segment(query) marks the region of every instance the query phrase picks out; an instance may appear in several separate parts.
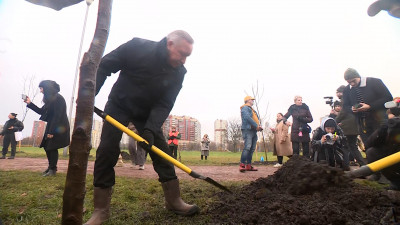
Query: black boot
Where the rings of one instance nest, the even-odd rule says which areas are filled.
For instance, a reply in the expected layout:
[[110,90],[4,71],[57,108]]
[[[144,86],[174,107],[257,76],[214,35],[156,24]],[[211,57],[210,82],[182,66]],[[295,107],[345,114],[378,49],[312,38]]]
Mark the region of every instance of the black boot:
[[49,166],[45,171],[42,172],[42,175],[44,175],[48,173],[50,169],[49,170]]
[[165,205],[168,210],[172,211],[176,214],[186,216],[190,216],[195,214],[199,212],[199,207],[196,205],[190,205],[186,203],[181,199],[180,194],[179,179],[175,179],[162,183],[162,187],[164,192],[165,200]]
[[6,156],[4,155],[3,154],[0,158],[1,159],[6,159]]

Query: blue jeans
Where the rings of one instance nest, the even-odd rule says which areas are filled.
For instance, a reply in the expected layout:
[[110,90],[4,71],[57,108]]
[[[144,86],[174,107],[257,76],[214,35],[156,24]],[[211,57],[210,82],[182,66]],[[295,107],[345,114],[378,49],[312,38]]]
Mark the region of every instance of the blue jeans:
[[244,142],[244,149],[243,149],[240,162],[244,164],[251,164],[252,158],[253,153],[256,147],[257,141],[257,131],[255,130],[242,130],[242,135]]

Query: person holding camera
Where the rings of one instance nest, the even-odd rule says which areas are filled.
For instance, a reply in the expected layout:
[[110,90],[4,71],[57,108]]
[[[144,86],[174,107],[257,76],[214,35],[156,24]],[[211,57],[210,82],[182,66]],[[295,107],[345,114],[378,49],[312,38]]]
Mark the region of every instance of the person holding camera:
[[348,68],[344,74],[344,78],[348,83],[348,84],[343,93],[343,110],[354,113],[360,129],[360,135],[364,143],[366,143],[369,136],[387,120],[386,110],[384,106],[385,103],[394,99],[385,84],[380,79],[369,77],[361,77],[357,71],[352,68]]
[[303,156],[309,158],[309,149],[310,139],[311,127],[307,124],[312,122],[313,118],[310,111],[308,106],[302,102],[302,96],[295,96],[294,100],[294,104],[290,106],[287,113],[283,116],[283,120],[285,124],[287,120],[291,115],[293,118],[291,133],[291,138],[293,151],[293,155],[299,155],[300,151],[300,144],[302,145],[303,151]]
[[[373,133],[366,144],[366,151],[367,159],[368,163],[371,163],[400,151],[400,142],[398,138],[400,134],[400,98],[395,98],[394,100],[395,106],[385,104],[388,109],[387,111],[388,117],[388,123],[383,125]],[[398,163],[381,170],[382,175],[384,175],[390,182],[389,190],[393,190],[400,191],[400,163]]]
[[340,165],[344,170],[350,170],[348,164],[347,166],[343,164],[343,152],[342,150],[345,143],[345,139],[342,130],[338,127],[336,121],[332,118],[326,117],[322,119],[320,127],[314,130],[312,139],[311,144],[313,152],[313,156],[312,157],[315,162],[326,162],[332,167],[336,167],[336,165]]

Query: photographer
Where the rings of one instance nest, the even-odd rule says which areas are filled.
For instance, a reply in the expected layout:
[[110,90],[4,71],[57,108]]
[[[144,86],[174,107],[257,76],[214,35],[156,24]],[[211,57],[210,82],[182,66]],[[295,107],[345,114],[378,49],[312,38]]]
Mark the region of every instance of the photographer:
[[316,162],[321,162],[325,161],[328,162],[329,166],[334,167],[339,164],[344,170],[349,170],[348,165],[346,166],[343,165],[343,151],[342,151],[345,141],[343,133],[336,123],[335,120],[329,117],[322,118],[321,126],[314,130],[314,131],[311,143],[313,154],[313,160]]
[[338,116],[340,111],[341,111],[342,107],[341,103],[338,101],[336,101],[334,102],[332,107],[333,107],[329,115],[329,117],[330,117],[336,120],[337,116]]
[[[388,108],[387,113],[389,118],[388,123],[383,125],[377,130],[373,133],[366,144],[367,151],[366,152],[368,163],[371,163],[378,160],[390,155],[396,153],[400,150],[400,142],[398,138],[400,134],[400,107],[399,103],[400,98],[395,98],[396,106],[388,106],[385,104]],[[391,183],[388,189],[400,191],[400,163],[396,164],[381,170],[381,174],[385,176]]]

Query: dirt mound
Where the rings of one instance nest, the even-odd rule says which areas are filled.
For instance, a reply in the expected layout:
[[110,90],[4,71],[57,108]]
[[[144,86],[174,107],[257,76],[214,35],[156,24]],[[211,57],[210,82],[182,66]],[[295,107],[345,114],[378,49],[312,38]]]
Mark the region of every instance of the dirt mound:
[[400,211],[400,200],[388,196],[387,192],[381,192],[358,184],[347,178],[341,170],[312,162],[302,157],[293,157],[273,175],[266,178],[260,178],[248,185],[236,190],[232,190],[235,194],[219,193],[217,202],[208,209],[208,213],[212,215],[212,224],[307,224],[357,225],[396,224],[396,216]]

